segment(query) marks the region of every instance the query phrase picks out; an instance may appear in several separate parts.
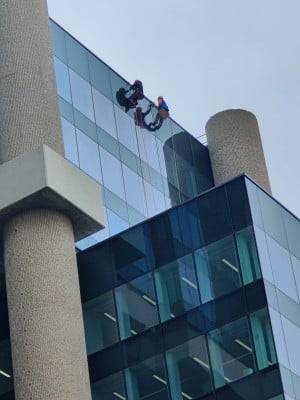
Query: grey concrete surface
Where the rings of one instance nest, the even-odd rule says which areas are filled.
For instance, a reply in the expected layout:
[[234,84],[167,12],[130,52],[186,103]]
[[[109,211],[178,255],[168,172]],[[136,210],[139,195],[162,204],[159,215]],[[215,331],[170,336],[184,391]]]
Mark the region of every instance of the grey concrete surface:
[[[74,235],[71,219],[59,212],[42,208],[24,211],[13,217],[5,224],[3,237],[4,259],[9,315],[16,400],[90,400],[91,398],[78,278],[74,244]],[[0,165],[45,144],[63,156],[64,151],[57,100],[46,0],[0,0]]]
[[1,190],[0,201],[0,229],[13,216],[23,211],[32,209],[45,208],[59,211],[69,216],[73,224],[75,240],[79,240],[102,229],[106,224],[104,212],[102,193],[99,184],[67,160],[45,145],[32,152],[26,153],[12,160],[0,165],[0,186]]
[[226,110],[217,114],[210,118],[206,125],[206,131],[210,156],[215,183],[217,185],[221,184],[243,173],[248,175],[262,187],[271,194],[271,188],[262,145],[258,124],[255,116],[251,113],[245,110],[237,109]]

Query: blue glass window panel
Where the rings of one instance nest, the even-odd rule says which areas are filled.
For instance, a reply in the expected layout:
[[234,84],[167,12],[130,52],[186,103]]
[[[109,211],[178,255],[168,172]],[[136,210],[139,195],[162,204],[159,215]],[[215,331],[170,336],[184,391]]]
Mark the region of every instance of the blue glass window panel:
[[80,112],[76,109],[74,109],[74,114],[75,126],[84,133],[97,143],[97,131],[95,123],[93,123],[90,119],[86,117]]
[[263,222],[262,213],[259,198],[259,193],[260,189],[252,182],[248,179],[247,178],[245,179],[248,196],[253,224],[257,225],[259,228],[264,229]]
[[85,79],[89,81],[89,69],[87,56],[88,52],[86,48],[85,48],[74,39],[68,34],[66,34],[66,46],[68,58],[68,65],[75,71]]
[[[164,143],[168,141],[172,136],[173,134],[172,129],[171,122],[170,118],[166,118],[168,119],[165,119],[160,129],[156,131],[155,132],[155,136]],[[156,115],[156,108],[155,110],[155,117]]]
[[277,352],[278,362],[282,364],[287,368],[290,368],[289,359],[288,355],[287,350],[286,342],[283,330],[281,318],[281,315],[271,307],[269,307],[270,320],[271,320],[273,335]]
[[228,202],[234,230],[239,230],[253,223],[252,222],[251,214],[245,182],[245,177],[242,176],[226,184],[226,191],[228,198]]
[[257,248],[260,261],[260,265],[263,278],[267,280],[272,283],[274,283],[274,277],[272,269],[271,264],[269,253],[267,245],[266,236],[265,232],[256,226],[254,226],[254,230],[256,241]]
[[73,104],[78,110],[91,120],[94,121],[94,113],[92,97],[91,88],[90,84],[70,69],[70,76]]
[[[107,225],[105,228],[97,232],[92,235],[91,235],[96,241],[98,243],[104,240],[109,237],[109,229]],[[106,212],[105,213],[106,215]]]
[[115,213],[122,219],[126,221],[128,221],[128,216],[127,203],[115,194],[108,189],[104,187],[103,188],[105,204]]
[[123,372],[119,372],[109,376],[101,380],[94,382],[91,387],[92,389],[92,400],[110,400],[115,399],[126,400],[126,395],[124,381]]
[[248,322],[246,318],[243,318],[210,332],[208,336],[209,345],[209,349],[213,372],[215,385],[218,388],[254,373],[255,369],[255,364],[253,347]]
[[102,183],[102,178],[99,153],[98,145],[86,135],[77,129],[77,137],[79,154],[80,168],[89,175],[97,181]]
[[140,156],[143,160],[160,173],[160,167],[158,154],[157,147],[157,143],[156,145],[157,140],[154,135],[145,130],[141,130],[137,132],[137,136]]
[[116,311],[114,301],[113,294],[111,291],[86,302],[82,305],[87,350],[87,354],[91,354],[97,352],[109,346],[118,341],[118,332]]
[[122,233],[116,237],[111,241],[110,248],[111,253],[114,255],[114,268],[116,284],[121,284],[132,280],[146,273],[150,270],[150,266],[152,265],[151,252],[149,248],[149,242],[146,233],[147,228],[143,225],[139,225]]
[[284,247],[288,249],[287,237],[283,219],[282,208],[280,205],[269,196],[261,190],[258,190],[260,205],[261,205],[262,215],[263,219],[264,229],[268,235],[269,235]]
[[56,78],[57,88],[58,95],[62,97],[67,101],[70,103],[72,102],[71,97],[71,92],[70,85],[69,74],[67,66],[63,63],[57,58],[55,56],[54,61]]
[[63,139],[64,143],[65,157],[74,164],[78,166],[79,166],[79,162],[77,144],[75,129],[73,125],[63,118],[61,118],[62,124]]
[[114,72],[112,71],[110,71],[110,75],[111,83],[112,90],[113,100],[115,104],[119,104],[118,103],[116,96],[117,91],[121,88],[128,89],[130,85],[127,82]]
[[248,284],[260,278],[261,278],[260,266],[257,252],[255,240],[252,227],[248,227],[236,233],[236,239],[239,257],[243,279],[244,285]]
[[97,127],[98,142],[101,146],[115,157],[119,159],[120,159],[120,154],[119,143],[116,139],[101,128]]
[[157,307],[157,301],[155,295],[153,280],[152,274],[147,274],[133,280],[129,283],[118,287],[115,291],[117,309],[119,325],[121,339],[125,339],[131,336],[138,334],[146,329],[158,324]]
[[277,242],[267,235],[267,241],[273,274],[274,274],[274,281],[276,286],[287,295],[292,298],[296,301],[299,301],[297,293],[296,285],[292,267],[291,260],[289,252],[277,243]]
[[299,342],[300,332],[300,328],[291,322],[286,318],[282,316],[282,324],[286,343],[288,355],[290,363],[290,367],[291,371],[300,376],[300,349]]
[[66,34],[63,29],[60,28],[57,24],[52,21],[50,21],[50,29],[54,50],[54,54],[62,60],[63,62],[67,64],[67,58],[66,47],[65,38]]
[[199,198],[197,202],[198,206],[198,210],[200,218],[200,229],[204,240],[207,244],[215,241],[232,233],[232,228],[227,199],[224,186],[216,189],[205,194]]
[[120,143],[119,145],[120,149],[120,154],[121,160],[126,166],[139,175],[142,175],[141,168],[140,160],[137,155],[136,155],[126,147]]
[[126,200],[129,204],[140,212],[144,215],[146,215],[146,203],[143,185],[142,179],[136,174],[123,164],[124,184],[125,184]]
[[119,217],[119,216],[109,209],[108,208],[107,213],[108,224],[109,228],[110,236],[114,235],[128,228],[129,226],[128,222],[125,221]]
[[294,274],[299,297],[300,299],[300,259],[296,258],[295,256],[291,255],[291,258],[293,269]]
[[163,147],[163,159],[161,163],[161,165],[165,165],[166,176],[169,183],[170,182],[174,187],[179,188],[176,163],[175,158],[175,154],[172,148],[166,143],[165,143]]
[[173,399],[189,399],[187,400],[197,399],[207,394],[212,391],[211,373],[208,356],[206,341],[204,336],[200,336],[166,352],[166,356],[171,395]]
[[202,237],[200,229],[199,216],[197,205],[196,201],[192,201],[177,209],[178,213],[179,223],[181,228],[182,234],[182,239],[186,247],[192,250],[198,249],[204,245],[203,237]]
[[148,217],[151,217],[161,212],[166,209],[165,199],[162,193],[160,192],[151,185],[145,181],[144,180],[145,193],[146,197],[147,209],[147,213]]
[[194,265],[193,259],[192,255],[188,255],[165,266],[161,267],[155,271],[155,277],[156,289],[158,298],[160,315],[162,322],[178,316],[198,306],[199,304],[199,296]]
[[128,397],[129,400],[169,400],[167,377],[163,356],[159,354],[154,357],[146,360],[125,370],[125,375]]
[[74,124],[73,106],[62,98],[60,96],[59,98],[59,107],[62,118],[63,117],[67,120],[73,124]]
[[146,219],[146,215],[142,214],[134,208],[129,204],[128,205],[128,216],[130,225],[135,225],[141,222]]
[[102,62],[89,52],[88,56],[89,66],[90,72],[91,84],[98,90],[110,99],[112,99],[112,95],[110,79],[110,71],[108,67]]
[[119,140],[122,144],[135,153],[138,154],[138,150],[136,134],[134,122],[132,118],[130,117],[118,107],[115,106],[116,126],[117,124],[118,136]]
[[232,236],[230,236],[209,245],[196,251],[195,254],[196,269],[198,277],[202,303],[205,303],[209,301],[234,291],[242,286],[241,279],[241,274],[239,265],[236,254],[234,240]]
[[116,130],[114,112],[113,103],[109,100],[102,94],[98,91],[96,89],[92,88],[95,110],[96,121],[97,125],[102,128],[112,136],[117,137]]
[[121,162],[114,157],[100,146],[100,153],[102,168],[103,176],[103,180],[104,186],[121,198],[125,200],[125,194]]
[[263,369],[275,364],[277,362],[275,349],[271,325],[266,307],[250,315],[250,321],[256,354],[258,369]]
[[292,253],[297,257],[300,259],[300,220],[295,217],[287,211],[283,209],[282,211],[287,234],[289,248],[291,252]]

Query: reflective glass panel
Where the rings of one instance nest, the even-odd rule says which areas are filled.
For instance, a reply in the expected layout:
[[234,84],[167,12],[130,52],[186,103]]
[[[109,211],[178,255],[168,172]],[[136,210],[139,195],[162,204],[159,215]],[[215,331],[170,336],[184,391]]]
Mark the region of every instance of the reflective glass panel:
[[77,134],[78,148],[79,154],[80,168],[93,178],[99,182],[102,182],[102,178],[99,153],[98,145],[86,135],[77,129]]
[[83,315],[84,321],[87,352],[89,354],[94,353],[118,341],[117,319],[113,295],[112,291],[105,294],[95,298],[83,304]]
[[72,102],[70,85],[69,74],[67,66],[58,59],[58,58],[54,57],[54,62],[56,78],[57,89],[58,95],[62,97],[67,101],[70,103]]
[[92,384],[92,400],[126,400],[126,396],[125,389],[123,373],[119,371],[119,373],[114,374]]
[[70,69],[70,75],[71,87],[73,103],[74,107],[75,107],[87,117],[94,122],[94,113],[92,97],[91,88],[90,84]]
[[115,106],[115,112],[118,135],[119,140],[122,144],[135,153],[138,154],[138,150],[136,134],[134,123],[133,119],[130,117],[118,107]]
[[188,255],[156,270],[155,273],[155,278],[156,288],[159,304],[160,317],[162,322],[175,317],[199,305],[199,298],[193,259],[192,255]]
[[140,176],[139,176],[124,165],[123,166],[124,181],[126,196],[126,201],[137,210],[144,215],[148,214],[147,213],[146,208],[146,203],[144,189],[142,180]]
[[283,210],[283,216],[287,234],[289,249],[294,255],[300,259],[300,245],[299,247],[300,239],[300,221],[286,210]]
[[156,400],[168,400],[168,388],[167,379],[164,362],[162,355],[157,355],[125,370],[126,383],[129,400],[139,400],[143,399]]
[[113,103],[102,94],[98,91],[96,89],[92,88],[94,102],[96,121],[97,125],[102,128],[112,136],[116,137],[116,129],[114,113]]
[[241,282],[240,269],[236,254],[234,240],[232,236],[230,236],[223,239],[196,251],[195,254],[196,269],[199,281],[201,300],[204,303],[233,291],[241,286]]
[[298,302],[298,298],[296,286],[290,255],[288,251],[277,243],[277,242],[267,235],[267,241],[270,257],[273,272],[274,276],[275,285],[286,294]]
[[102,167],[103,177],[103,182],[106,188],[107,188],[121,198],[125,200],[125,194],[121,162],[105,150],[100,146],[100,154]]
[[157,303],[154,290],[154,287],[152,274],[147,274],[115,289],[118,316],[121,339],[124,339],[140,332],[158,323],[157,308]]
[[65,155],[66,158],[73,163],[78,166],[79,164],[78,152],[77,145],[76,135],[74,126],[68,122],[68,121],[63,118],[61,119],[62,125],[63,139],[64,143]]
[[210,356],[211,360],[215,385],[217,388],[249,375],[253,373],[255,369],[254,353],[252,345],[247,318],[244,318],[210,332],[208,336]]
[[109,229],[110,236],[114,235],[128,228],[129,226],[128,222],[125,221],[112,211],[109,208],[107,211],[107,217],[108,221]]
[[210,372],[210,368],[206,343],[204,336],[200,336],[166,352],[167,365],[172,399],[193,400],[191,399],[196,399],[212,391],[212,386]]
[[66,35],[63,29],[58,26],[57,24],[52,21],[50,21],[50,29],[54,50],[54,54],[58,57],[65,63],[67,63],[66,45],[65,41],[65,37]]
[[87,55],[88,53],[87,49],[79,43],[68,34],[66,36],[66,46],[68,58],[68,65],[75,71],[83,77],[84,79],[89,80],[89,71]]
[[112,98],[111,88],[110,81],[109,67],[107,66],[92,54],[90,52],[88,55],[89,66],[90,72],[91,84],[98,90],[110,99]]
[[236,233],[236,238],[238,250],[239,259],[241,267],[243,280],[243,284],[248,284],[260,278],[261,276],[259,262],[252,227],[250,227]]
[[258,367],[260,369],[266,368],[276,363],[276,357],[274,344],[273,339],[272,330],[269,317],[266,309],[263,309],[251,314],[250,319],[253,337],[254,342],[256,351],[256,355]]

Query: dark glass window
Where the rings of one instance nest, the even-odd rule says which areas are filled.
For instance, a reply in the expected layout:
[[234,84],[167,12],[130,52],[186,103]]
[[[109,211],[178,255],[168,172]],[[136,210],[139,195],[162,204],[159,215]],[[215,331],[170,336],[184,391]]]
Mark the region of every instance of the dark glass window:
[[231,233],[232,233],[232,229],[227,201],[226,196],[225,187],[221,187],[208,192],[199,198],[197,202],[198,204],[198,209],[200,220],[200,228],[202,236],[206,244],[213,242]]
[[212,391],[211,375],[205,336],[200,336],[168,351],[167,350],[166,356],[171,395],[173,399],[191,400],[196,399]]
[[126,339],[126,338],[139,333],[146,329],[158,324],[157,305],[155,294],[152,274],[146,274],[126,284],[119,287],[115,290],[119,326],[121,339]]
[[196,269],[198,277],[202,303],[204,303],[233,291],[241,286],[241,278],[240,269],[236,254],[234,240],[233,236],[229,236],[196,251],[195,256]]
[[244,318],[210,332],[208,336],[210,356],[212,364],[215,385],[217,388],[252,374],[255,369],[255,364],[253,346],[251,340],[250,332],[248,322],[246,318]]
[[248,196],[245,183],[246,178],[240,177],[226,184],[226,190],[228,198],[230,211],[232,219],[234,229],[237,230],[241,229],[251,224],[252,222],[251,214],[249,205]]
[[83,315],[85,328],[85,332],[87,351],[88,354],[94,353],[118,341],[118,335],[116,311],[114,302],[113,293],[110,291],[83,304]]
[[103,379],[93,383],[91,387],[92,389],[92,400],[113,400],[111,399],[118,400],[126,400],[126,394],[125,389],[123,372],[120,372],[109,376]]
[[12,364],[11,355],[11,349],[10,345],[9,340],[4,340],[0,342],[0,395],[1,395],[10,391],[13,390]]
[[157,355],[125,370],[126,383],[129,400],[139,400],[143,399],[156,400],[168,400],[168,386],[166,372],[164,362],[162,355]]
[[241,231],[236,233],[236,238],[241,269],[242,272],[243,282],[245,285],[250,283],[260,278],[261,277],[260,268],[256,247],[255,240],[252,227],[248,227]]
[[165,321],[171,318],[173,318],[199,305],[199,297],[195,272],[193,259],[192,255],[188,255],[177,260],[163,267],[161,267],[155,271],[155,277],[156,289],[158,298],[161,321]]

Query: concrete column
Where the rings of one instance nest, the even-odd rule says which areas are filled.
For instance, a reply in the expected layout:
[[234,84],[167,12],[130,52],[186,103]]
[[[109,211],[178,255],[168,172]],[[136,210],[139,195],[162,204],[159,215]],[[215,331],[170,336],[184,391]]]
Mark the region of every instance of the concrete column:
[[258,124],[255,116],[247,111],[238,109],[236,110],[228,110],[218,113],[209,119],[206,125],[206,131],[210,156],[215,183],[217,185],[221,184],[243,173],[248,175],[268,192],[271,193],[271,190],[263,149]]
[[[9,220],[3,231],[4,256],[11,336],[16,400],[87,400],[91,399],[84,335],[74,243],[73,227],[69,218],[58,212],[48,209],[45,198],[45,208],[33,210],[23,211]],[[34,150],[44,143],[63,156],[63,145],[58,108],[51,48],[48,26],[48,16],[46,0],[1,0],[0,5],[0,158],[1,164],[26,152]]]

